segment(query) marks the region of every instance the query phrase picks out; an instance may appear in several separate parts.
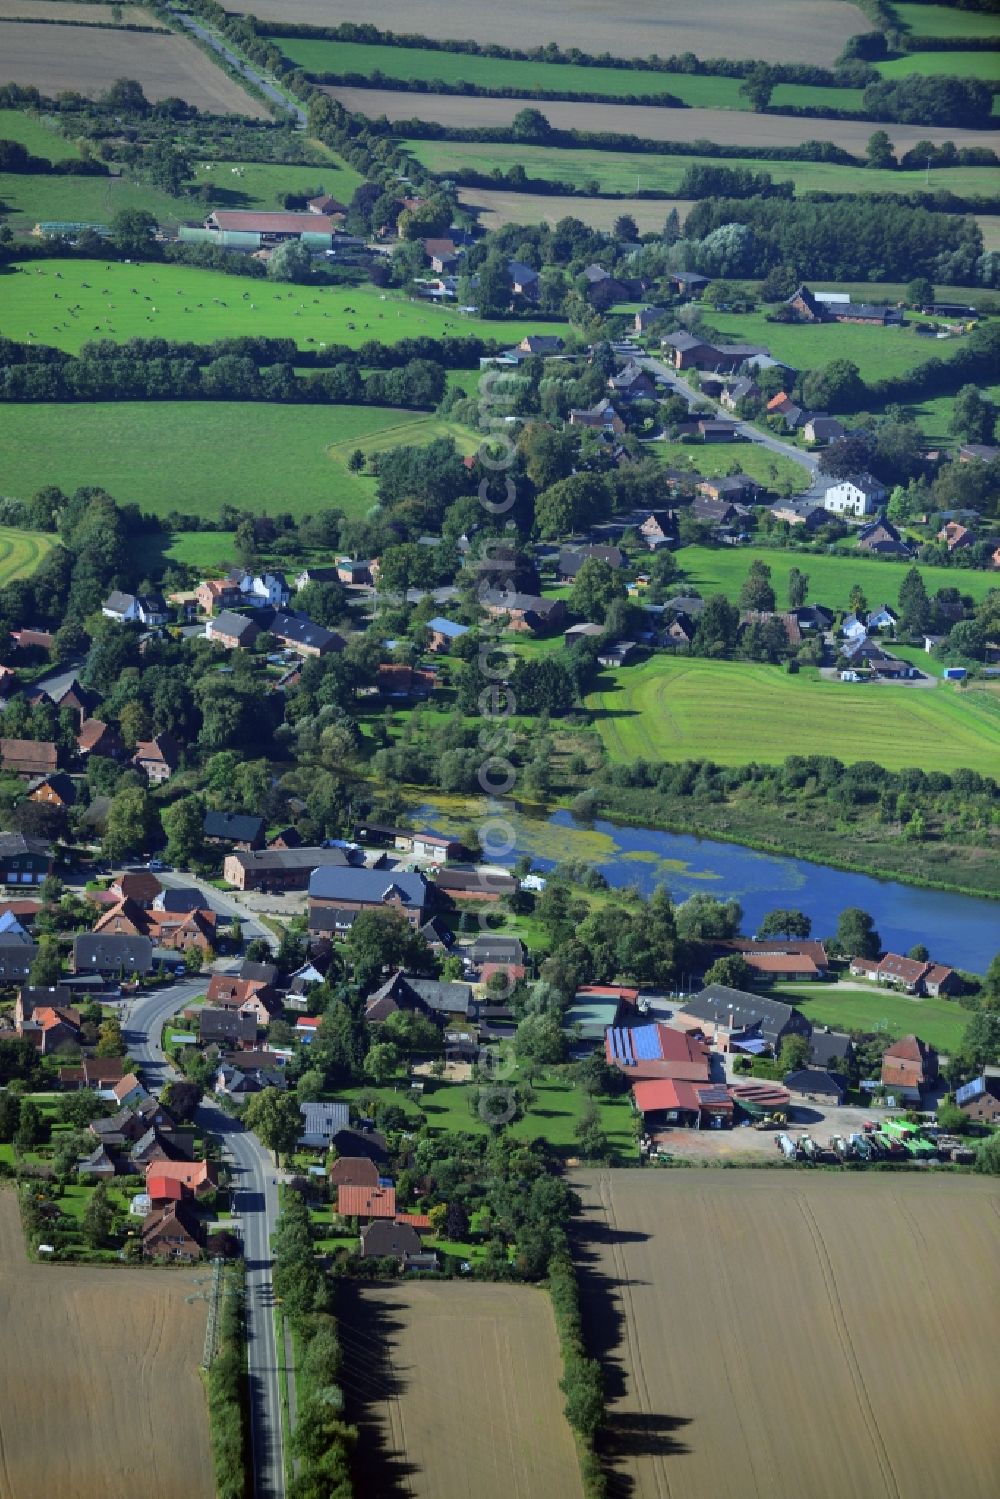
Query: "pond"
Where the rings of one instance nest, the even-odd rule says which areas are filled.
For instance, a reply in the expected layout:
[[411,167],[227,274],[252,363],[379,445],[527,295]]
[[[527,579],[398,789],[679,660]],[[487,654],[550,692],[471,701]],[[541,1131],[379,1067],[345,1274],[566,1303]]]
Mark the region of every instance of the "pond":
[[[1000,948],[1000,906],[986,899],[909,886],[798,859],[755,851],[742,845],[597,820],[592,824],[579,824],[566,809],[536,816],[522,807],[509,815],[517,843],[509,862],[527,853],[541,872],[564,860],[582,860],[599,870],[614,888],[635,884],[646,894],[662,883],[678,903],[699,891],[742,903],[745,934],[752,934],[765,913],[776,906],[798,908],[812,919],[814,935],[822,938],[833,934],[840,910],[855,905],[871,913],[885,949],[903,953],[923,942],[937,961],[981,974]],[[429,798],[416,814],[421,824],[447,834],[476,822],[483,802],[465,798]]]

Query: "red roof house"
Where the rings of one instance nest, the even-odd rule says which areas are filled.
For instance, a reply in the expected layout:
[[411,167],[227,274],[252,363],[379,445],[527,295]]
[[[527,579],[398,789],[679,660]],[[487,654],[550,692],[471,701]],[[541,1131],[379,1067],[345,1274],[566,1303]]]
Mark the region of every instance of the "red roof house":
[[338,1188],[336,1212],[342,1217],[355,1217],[368,1221],[379,1219],[396,1220],[395,1187],[372,1187],[344,1185]]

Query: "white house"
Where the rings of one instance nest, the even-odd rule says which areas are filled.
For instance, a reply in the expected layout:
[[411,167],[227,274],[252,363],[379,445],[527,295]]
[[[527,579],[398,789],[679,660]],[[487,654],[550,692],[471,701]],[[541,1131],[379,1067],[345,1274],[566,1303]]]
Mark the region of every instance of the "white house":
[[238,586],[243,600],[247,603],[275,608],[283,608],[288,604],[291,594],[284,573],[268,570],[258,573],[237,569],[230,574],[230,581]]
[[140,623],[147,626],[165,625],[169,617],[166,604],[162,596],[156,594],[140,595],[113,591],[104,602],[102,606],[102,615],[119,623]]
[[875,513],[886,499],[887,491],[879,481],[869,474],[848,476],[826,490],[823,503],[825,510],[837,514],[849,514],[861,517]]

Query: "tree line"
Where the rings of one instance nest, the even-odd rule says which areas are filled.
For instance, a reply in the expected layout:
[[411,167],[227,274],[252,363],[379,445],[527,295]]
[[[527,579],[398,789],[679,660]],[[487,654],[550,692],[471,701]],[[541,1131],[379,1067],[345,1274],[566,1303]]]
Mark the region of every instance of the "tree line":
[[78,355],[63,358],[0,363],[0,400],[13,402],[171,400],[267,401],[294,404],[362,404],[428,409],[437,405],[446,391],[445,368],[428,359],[412,359],[400,367],[362,373],[353,361],[300,375],[288,360],[261,367],[251,355],[223,354],[204,363],[179,357],[137,357],[116,348],[117,357]]

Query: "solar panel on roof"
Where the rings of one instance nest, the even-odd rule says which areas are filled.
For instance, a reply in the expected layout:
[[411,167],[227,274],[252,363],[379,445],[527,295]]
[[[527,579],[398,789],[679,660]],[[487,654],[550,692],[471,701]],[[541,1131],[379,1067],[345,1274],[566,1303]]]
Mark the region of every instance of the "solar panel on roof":
[[983,1093],[985,1089],[985,1079],[980,1077],[957,1089],[955,1095],[956,1104],[960,1106],[972,1101]]
[[654,1024],[637,1028],[632,1033],[632,1039],[636,1054],[639,1059],[646,1061],[657,1061],[662,1060],[662,1053],[658,1028]]

